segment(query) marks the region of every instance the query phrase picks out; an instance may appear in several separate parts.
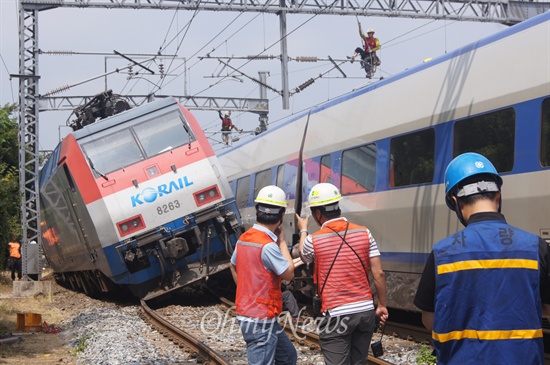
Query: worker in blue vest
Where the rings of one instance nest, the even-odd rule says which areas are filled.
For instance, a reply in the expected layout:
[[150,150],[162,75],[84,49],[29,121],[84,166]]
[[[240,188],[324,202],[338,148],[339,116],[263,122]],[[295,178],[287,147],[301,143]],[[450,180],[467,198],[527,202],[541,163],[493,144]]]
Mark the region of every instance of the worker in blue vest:
[[464,153],[451,161],[445,172],[445,202],[456,215],[465,228],[435,244],[427,262],[413,303],[421,310],[424,325],[431,331],[438,364],[511,364],[544,364],[544,350],[542,326],[542,317],[550,316],[550,283],[549,270],[550,258],[549,245],[539,236],[509,225],[501,213],[501,188],[503,181],[490,161],[482,155],[475,153]]

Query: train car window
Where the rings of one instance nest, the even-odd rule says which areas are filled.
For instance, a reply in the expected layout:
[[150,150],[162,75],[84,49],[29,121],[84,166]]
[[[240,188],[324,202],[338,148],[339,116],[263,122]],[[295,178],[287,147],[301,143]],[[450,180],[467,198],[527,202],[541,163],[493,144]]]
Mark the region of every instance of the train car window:
[[279,165],[277,168],[277,178],[276,185],[282,189],[284,188],[284,165]]
[[256,173],[255,177],[254,188],[254,193],[253,197],[255,198],[260,190],[264,187],[270,185],[271,185],[271,169],[267,169],[269,170],[264,170],[257,173]]
[[129,129],[124,129],[111,134],[103,136],[90,142],[83,144],[82,147],[89,160],[91,166],[96,174],[106,174],[138,162],[144,158],[142,153]]
[[298,160],[294,160],[288,162],[285,166],[286,172],[285,181],[283,191],[284,189],[287,199],[293,199],[296,197],[297,181],[298,170],[297,166]]
[[194,140],[189,128],[185,128],[179,112],[174,111],[160,116],[135,126],[133,128],[147,156],[150,157],[173,149],[186,144]]
[[237,180],[236,194],[236,202],[238,209],[242,209],[247,207],[249,198],[250,184],[250,176],[246,176]]
[[432,182],[434,174],[435,133],[433,128],[424,130],[393,138],[390,143],[390,152],[391,158],[390,171],[389,175],[390,179],[389,183],[390,187],[398,187]]
[[453,158],[465,152],[475,152],[483,155],[489,159],[494,165],[498,172],[508,172],[512,170],[514,159],[515,123],[515,112],[513,108],[500,110],[455,122],[453,140]]
[[541,125],[541,142],[540,159],[542,167],[550,167],[550,98],[544,100],[542,104]]
[[320,167],[319,182],[322,183],[332,183],[331,176],[331,156],[329,155],[325,155],[321,157],[320,163]]
[[349,194],[365,192],[374,190],[376,178],[376,160],[377,148],[375,144],[369,144],[359,147],[344,151],[342,155],[342,165],[341,188],[342,194]]

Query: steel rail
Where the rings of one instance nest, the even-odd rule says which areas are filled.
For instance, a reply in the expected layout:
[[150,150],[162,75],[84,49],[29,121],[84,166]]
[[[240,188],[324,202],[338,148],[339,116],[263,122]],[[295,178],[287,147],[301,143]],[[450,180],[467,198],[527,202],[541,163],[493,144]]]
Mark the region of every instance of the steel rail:
[[147,320],[151,323],[162,333],[176,343],[183,343],[193,350],[195,355],[205,360],[200,363],[206,365],[230,365],[230,362],[219,354],[214,350],[190,334],[175,326],[163,318],[150,308],[145,301],[141,300],[141,306],[143,310],[143,314],[147,317]]

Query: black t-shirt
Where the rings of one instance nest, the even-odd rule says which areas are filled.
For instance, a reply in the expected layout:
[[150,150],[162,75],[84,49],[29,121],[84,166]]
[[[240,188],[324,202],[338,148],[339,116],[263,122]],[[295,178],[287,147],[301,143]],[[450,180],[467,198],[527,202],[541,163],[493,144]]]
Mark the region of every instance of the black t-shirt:
[[[423,311],[431,312],[435,312],[435,292],[436,288],[435,277],[435,263],[434,254],[432,250],[427,261],[414,299],[414,305]],[[542,302],[546,304],[550,304],[550,249],[548,243],[539,237],[539,261],[540,283],[540,290]],[[468,223],[478,222],[490,220],[496,220],[505,222],[504,215],[497,213],[486,212],[484,213],[478,213],[471,216]]]

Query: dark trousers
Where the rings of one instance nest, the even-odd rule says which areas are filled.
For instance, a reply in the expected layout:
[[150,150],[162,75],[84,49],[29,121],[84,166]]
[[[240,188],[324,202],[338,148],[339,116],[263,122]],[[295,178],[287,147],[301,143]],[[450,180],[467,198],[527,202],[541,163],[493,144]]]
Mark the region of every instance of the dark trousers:
[[11,257],[9,259],[9,263],[11,270],[11,276],[12,280],[15,280],[15,274],[17,273],[18,280],[22,278],[22,262],[21,258],[17,258]]
[[319,324],[319,341],[326,365],[363,365],[367,362],[368,352],[375,327],[375,310],[337,317],[326,317],[322,318]]
[[299,316],[300,312],[300,309],[296,300],[292,292],[286,290],[282,292],[283,306],[283,310],[285,310],[289,312],[291,316],[295,318]]
[[[370,57],[370,54],[366,52],[361,48],[357,47],[355,50],[355,52],[359,54],[362,60],[364,60],[368,57]],[[380,63],[380,60],[376,54],[373,54],[373,62],[377,65],[381,64]]]

